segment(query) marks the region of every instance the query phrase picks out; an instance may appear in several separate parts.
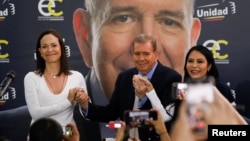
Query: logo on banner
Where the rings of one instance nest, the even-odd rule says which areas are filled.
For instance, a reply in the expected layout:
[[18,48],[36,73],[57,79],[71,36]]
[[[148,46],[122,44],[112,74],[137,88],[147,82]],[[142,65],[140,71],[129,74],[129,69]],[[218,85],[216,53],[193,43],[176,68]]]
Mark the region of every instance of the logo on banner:
[[9,53],[8,53],[4,51],[4,47],[6,47],[7,46],[9,42],[7,40],[1,39],[0,40],[0,63],[9,63],[10,61],[9,57]]
[[63,11],[60,10],[60,4],[62,4],[63,0],[40,0],[38,4],[38,10],[41,15],[42,16],[38,16],[38,21],[62,21],[64,20]]
[[208,40],[203,43],[203,45],[207,47],[212,53],[214,57],[216,65],[217,64],[229,64],[229,55],[228,53],[224,51],[224,48],[228,47],[227,44],[228,46],[228,41],[226,40],[220,39],[222,40]]
[[[71,56],[71,53],[70,46],[65,44],[65,46],[66,56],[69,57]],[[65,38],[63,38],[63,42],[65,43]]]
[[214,3],[201,6],[197,7],[196,12],[196,16],[206,22],[213,22],[220,21],[224,20],[226,16],[231,15],[237,14],[236,13],[236,6],[235,2],[222,0],[222,2],[220,3]]
[[0,5],[0,22],[3,22],[5,19],[6,18],[9,16],[11,16],[15,15],[15,11],[16,13],[15,9],[15,5],[12,3],[8,1],[10,0],[3,0],[3,1]]
[[8,88],[5,94],[1,97],[0,98],[0,105],[4,105],[7,100],[16,99],[16,91],[14,87],[8,87]]

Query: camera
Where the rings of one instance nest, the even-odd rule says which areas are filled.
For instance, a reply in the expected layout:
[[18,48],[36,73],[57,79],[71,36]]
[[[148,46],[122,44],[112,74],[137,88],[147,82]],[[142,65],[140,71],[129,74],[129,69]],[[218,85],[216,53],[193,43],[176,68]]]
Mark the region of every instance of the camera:
[[72,133],[72,128],[68,126],[64,126],[62,127],[63,131],[63,135],[66,136],[72,136],[73,132]]
[[141,128],[153,126],[147,121],[150,119],[156,120],[157,118],[157,113],[156,111],[142,110],[140,111],[125,111],[124,115],[124,119],[126,124],[127,125],[131,128],[136,128],[134,127]]

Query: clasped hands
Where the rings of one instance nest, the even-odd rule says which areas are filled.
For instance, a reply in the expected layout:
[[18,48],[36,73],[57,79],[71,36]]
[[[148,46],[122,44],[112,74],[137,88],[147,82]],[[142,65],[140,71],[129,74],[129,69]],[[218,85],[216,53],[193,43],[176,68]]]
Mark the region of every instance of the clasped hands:
[[145,98],[146,92],[147,92],[151,91],[153,88],[153,87],[149,80],[146,78],[139,75],[134,75],[133,78],[133,86],[135,89],[135,93],[141,100],[144,96]]
[[71,102],[76,101],[82,108],[86,110],[88,107],[88,103],[91,102],[91,101],[87,93],[87,91],[82,88],[81,88],[75,87],[77,88],[70,89],[69,93],[68,98]]

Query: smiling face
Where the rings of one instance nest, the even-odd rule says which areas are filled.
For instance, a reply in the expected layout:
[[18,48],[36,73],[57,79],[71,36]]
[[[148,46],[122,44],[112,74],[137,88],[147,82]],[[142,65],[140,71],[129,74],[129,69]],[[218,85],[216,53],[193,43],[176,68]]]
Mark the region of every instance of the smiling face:
[[52,34],[47,34],[43,36],[40,41],[40,46],[39,51],[41,55],[41,56],[45,61],[47,63],[59,63],[61,54],[61,48],[58,38]]
[[144,74],[147,74],[153,67],[157,60],[157,53],[154,51],[150,41],[143,43],[135,43],[133,49],[133,55],[134,63],[137,69]]
[[[86,64],[93,69],[107,97],[110,97],[113,91],[116,79],[119,73],[130,68],[135,66],[133,59],[133,55],[130,49],[132,41],[136,36],[142,33],[149,35],[155,38],[158,45],[157,52],[159,52],[158,59],[164,65],[174,69],[183,75],[183,69],[186,52],[188,51],[191,46],[195,45],[198,39],[200,31],[200,20],[192,18],[192,0],[103,0],[102,2],[109,1],[109,7],[105,9],[108,14],[102,13],[99,16],[99,20],[91,15],[94,20],[90,23],[91,29],[91,35],[87,38],[84,37],[88,30],[83,30],[79,35],[90,43],[82,42],[80,38],[78,40],[78,46],[80,47],[81,53],[85,56],[84,59]],[[75,24],[75,33],[77,34],[83,28],[76,29],[79,26],[84,24]],[[87,49],[83,44],[87,44],[91,46]],[[96,3],[92,0],[87,3]],[[91,51],[91,53],[86,53],[86,51]]]
[[209,64],[205,56],[201,53],[199,51],[193,50],[189,55],[187,59],[186,68],[187,71],[189,75],[192,79],[205,79],[207,75],[207,73],[211,68],[211,64]]

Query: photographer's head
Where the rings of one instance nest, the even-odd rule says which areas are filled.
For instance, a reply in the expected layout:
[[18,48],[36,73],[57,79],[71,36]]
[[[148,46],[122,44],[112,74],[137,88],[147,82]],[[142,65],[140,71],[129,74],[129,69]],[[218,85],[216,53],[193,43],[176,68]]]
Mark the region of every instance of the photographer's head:
[[74,30],[78,45],[86,65],[93,69],[107,97],[110,98],[113,91],[116,78],[120,72],[135,66],[130,48],[133,39],[138,35],[143,33],[151,36],[156,39],[158,45],[159,59],[161,63],[174,69],[183,75],[183,68],[185,56],[190,47],[195,45],[199,36],[201,27],[199,19],[193,17],[193,12],[194,0],[158,0],[156,1],[148,0],[85,0],[87,11],[81,9],[77,9],[74,14]]
[[39,119],[31,125],[30,129],[29,130],[29,141],[62,141],[63,137],[63,131],[61,125],[56,121],[52,119],[48,118],[42,118],[40,119]]

